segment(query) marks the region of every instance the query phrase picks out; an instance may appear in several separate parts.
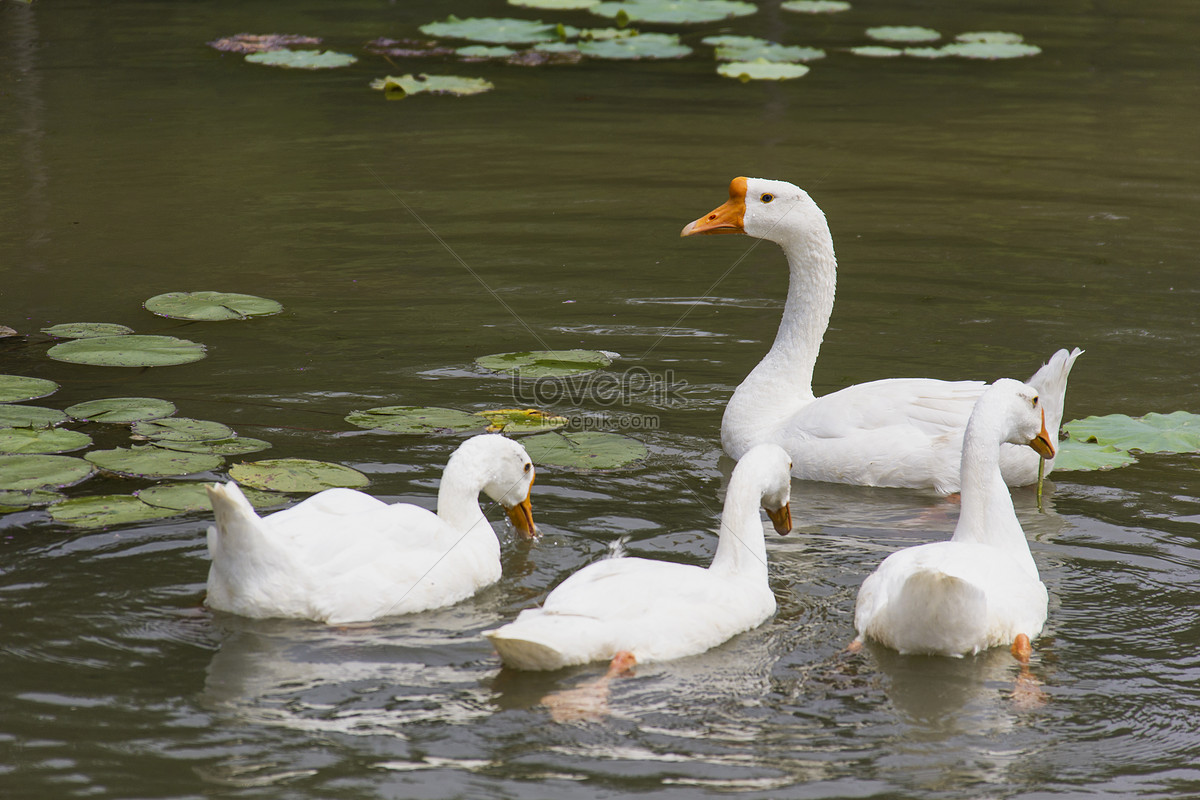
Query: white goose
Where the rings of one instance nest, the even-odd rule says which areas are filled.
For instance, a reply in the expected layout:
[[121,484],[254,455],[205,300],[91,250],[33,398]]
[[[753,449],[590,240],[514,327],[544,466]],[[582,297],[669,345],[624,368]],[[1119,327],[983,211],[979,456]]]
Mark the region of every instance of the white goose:
[[540,608],[523,610],[514,622],[486,632],[505,665],[527,670],[548,670],[609,659],[626,668],[634,663],[667,660],[700,653],[762,623],[775,612],[776,602],[769,586],[763,524],[757,512],[761,504],[781,535],[791,530],[789,463],[788,455],[776,445],[763,445],[748,452],[734,469],[727,490],[716,553],[709,568],[626,556],[594,562],[566,579],[549,594]]
[[208,549],[212,561],[207,584],[207,602],[212,608],[254,618],[284,617],[343,623],[438,608],[463,600],[501,577],[499,540],[477,502],[481,491],[506,508],[509,519],[522,537],[533,538],[536,534],[529,497],[535,471],[523,447],[502,435],[485,434],[465,440],[450,457],[439,487],[436,514],[413,504],[387,504],[360,491],[338,488],[323,491],[290,508],[261,519],[233,481],[207,488],[217,523],[208,529]]
[[[760,442],[781,444],[792,456],[794,477],[872,486],[931,487],[943,493],[957,492],[963,431],[974,404],[986,386],[983,382],[924,379],[889,379],[854,385],[816,399],[811,388],[814,367],[833,307],[836,281],[836,260],[830,231],[823,213],[806,192],[787,182],[739,177],[730,182],[730,201],[684,227],[680,235],[743,233],[781,245],[790,268],[789,290],[780,326],[770,351],[735,391],[725,410],[721,429],[723,449],[735,459]],[[1068,375],[1081,350],[1060,350],[1028,381],[1039,389],[1050,430],[1059,430]],[[1000,460],[1007,484],[1023,486],[1037,479],[1038,457],[1026,449],[1006,445]],[[1047,474],[1054,461],[1046,461]]]
[[1028,661],[1031,640],[1038,636],[1046,619],[1048,598],[1000,471],[999,455],[1002,444],[1028,445],[1041,457],[1052,458],[1055,452],[1036,388],[1010,379],[997,380],[978,400],[967,427],[961,461],[961,514],[951,540],[906,548],[889,555],[861,586],[856,604],[855,623],[859,645],[865,636],[903,653],[959,656],[1010,643],[1017,658]]

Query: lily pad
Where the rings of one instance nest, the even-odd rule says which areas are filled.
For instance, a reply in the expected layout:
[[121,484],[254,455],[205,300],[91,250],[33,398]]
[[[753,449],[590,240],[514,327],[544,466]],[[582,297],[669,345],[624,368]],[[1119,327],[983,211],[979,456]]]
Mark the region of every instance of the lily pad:
[[144,420],[133,423],[132,430],[134,434],[149,439],[176,442],[196,442],[228,439],[236,435],[232,429],[220,422],[179,417],[167,417],[154,420]]
[[[182,512],[207,511],[211,510],[205,483],[192,481],[161,484],[136,491],[132,494],[148,505]],[[290,502],[286,495],[246,487],[242,489],[244,495],[251,505],[258,509],[275,507]]]
[[553,10],[558,11],[587,9],[598,4],[602,0],[508,0],[509,5],[541,10]]
[[92,338],[103,336],[115,336],[133,334],[133,329],[123,325],[112,323],[94,323],[83,322],[79,323],[65,323],[42,329],[42,332],[57,338],[73,339]]
[[808,73],[811,69],[803,64],[780,63],[772,63],[762,59],[758,59],[751,62],[733,62],[720,65],[717,69],[718,74],[745,82],[752,80],[782,80],[798,78]]
[[858,46],[849,48],[849,52],[860,56],[878,58],[885,58],[898,57],[903,55],[904,51],[900,49],[886,46]]
[[205,321],[220,321],[278,314],[284,309],[277,301],[246,294],[210,291],[193,292],[173,292],[156,295],[145,302],[144,307],[152,313],[169,318]]
[[191,341],[169,336],[155,335],[126,335],[72,340],[55,345],[48,350],[47,354],[50,358],[64,362],[97,366],[126,367],[150,367],[175,365],[193,362],[206,357],[206,347]]
[[561,377],[589,373],[608,366],[612,363],[611,355],[601,351],[577,349],[514,352],[489,355],[476,358],[476,364],[485,369],[522,378],[534,379],[548,377]]
[[727,41],[714,44],[716,49],[714,54],[717,60],[724,61],[753,62],[762,61],[784,63],[792,63],[816,60],[825,57],[825,52],[821,49],[797,46],[788,46],[755,37],[711,37],[702,41],[708,45],[711,39],[737,39],[741,41]]
[[56,428],[0,428],[0,453],[9,454],[47,454],[68,452],[81,449],[90,445],[92,441],[91,437],[81,432]]
[[867,29],[865,34],[869,37],[878,41],[897,42],[910,42],[915,43],[936,41],[942,37],[938,31],[928,28],[916,26],[882,26]]
[[585,431],[573,433],[556,432],[536,435],[522,440],[523,445],[532,460],[539,465],[589,469],[611,469],[621,467],[645,458],[649,452],[641,442],[618,434]]
[[325,489],[338,487],[359,488],[369,484],[368,476],[351,468],[339,464],[303,459],[289,458],[240,463],[229,469],[229,476],[241,484],[266,491],[315,493]]
[[175,515],[177,511],[151,506],[132,495],[103,495],[68,499],[50,506],[48,510],[51,516],[56,522],[80,527],[101,527],[126,524],[155,519],[159,519]]
[[518,52],[506,46],[496,46],[475,45],[471,46],[459,48],[455,51],[460,58],[469,59],[504,59],[514,55]]
[[478,415],[454,409],[434,407],[387,406],[352,412],[345,418],[347,422],[365,429],[378,429],[396,433],[423,433],[447,431],[468,431],[481,429],[483,423]]
[[1137,419],[1123,414],[1090,417],[1068,423],[1063,427],[1072,440],[1112,446],[1120,450],[1150,453],[1187,453],[1200,452],[1200,415],[1184,411],[1177,411],[1169,414],[1149,413]]
[[[634,37],[579,42],[579,51],[589,57],[611,60],[672,59],[685,57],[692,52],[691,48],[681,44],[678,36],[674,34],[652,33],[644,33]],[[693,0],[698,3],[703,0]]]
[[590,8],[591,13],[612,19],[661,24],[711,23],[721,20],[754,14],[758,9],[754,4],[729,0],[624,0],[624,2],[603,2]]
[[7,513],[52,504],[65,498],[61,493],[40,489],[23,491],[0,490],[0,513]]
[[319,45],[322,40],[318,37],[299,35],[277,34],[256,35],[252,34],[238,34],[233,36],[220,38],[207,43],[210,47],[225,52],[246,53],[261,52],[284,49],[297,45]]
[[54,393],[60,386],[53,381],[30,377],[4,374],[0,376],[0,403],[17,402],[44,397]]
[[992,31],[981,31],[979,32],[967,32],[959,34],[955,37],[956,41],[964,43],[1014,44],[1023,42],[1023,36],[1016,33]]
[[494,88],[493,84],[483,79],[454,76],[421,74],[417,75],[408,74],[401,76],[389,76],[371,81],[371,88],[384,91],[388,99],[401,99],[409,95],[421,93],[467,96],[487,92]]
[[307,50],[273,50],[248,54],[244,57],[247,62],[284,68],[313,70],[345,67],[356,63],[358,59],[353,55],[331,51]]
[[917,58],[934,59],[944,58],[953,56],[955,54],[947,47],[910,47],[903,50],[904,55]]
[[562,39],[555,24],[532,20],[505,18],[468,18],[462,19],[451,14],[446,20],[427,24],[420,27],[421,32],[431,36],[466,39],[489,44],[531,44]]
[[214,454],[224,456],[246,455],[251,453],[263,451],[272,447],[271,443],[255,438],[237,436],[229,438],[203,441],[175,441],[160,439],[154,440],[156,445],[165,448],[185,452]]
[[141,397],[123,397],[121,398],[108,398],[80,403],[67,408],[66,413],[76,420],[116,424],[127,424],[143,420],[159,419],[174,414],[177,409],[173,403],[161,399]]
[[842,12],[850,9],[852,4],[839,0],[788,0],[780,4],[781,9],[792,12],[813,14]]
[[483,416],[489,421],[488,432],[502,432],[512,434],[549,431],[566,426],[569,421],[566,417],[550,414],[542,410],[529,408],[530,409],[497,409],[479,412],[479,416]]
[[14,455],[0,457],[0,490],[21,491],[66,487],[77,484],[93,474],[95,467],[86,461],[75,457],[51,455]]
[[85,455],[85,459],[105,471],[128,477],[166,477],[179,476],[214,470],[223,465],[223,459],[218,455],[189,453],[162,448],[152,445],[93,451]]
[[998,60],[1024,57],[1036,55],[1042,52],[1039,47],[1022,43],[986,42],[972,42],[968,43],[957,43],[946,45],[943,49],[953,55],[959,57],[986,60]]
[[1107,470],[1126,466],[1136,462],[1135,457],[1110,445],[1103,445],[1066,439],[1060,442],[1054,462],[1054,472]]
[[68,418],[65,413],[56,409],[36,406],[14,405],[0,404],[0,427],[27,428],[50,428],[66,422]]

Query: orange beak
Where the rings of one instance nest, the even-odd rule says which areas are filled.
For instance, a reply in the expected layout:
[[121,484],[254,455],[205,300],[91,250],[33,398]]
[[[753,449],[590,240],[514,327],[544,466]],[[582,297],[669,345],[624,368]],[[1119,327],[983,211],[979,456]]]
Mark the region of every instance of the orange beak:
[[1047,459],[1054,458],[1056,453],[1054,442],[1046,428],[1045,419],[1045,413],[1043,408],[1042,413],[1042,428],[1038,435],[1027,444],[1033,449],[1043,458]]
[[527,540],[535,540],[538,534],[533,518],[531,500],[531,495],[533,480],[531,480],[529,492],[523,501],[507,509],[506,513],[510,521],[520,536]]
[[732,234],[745,233],[743,226],[747,181],[746,177],[739,177],[730,182],[730,200],[705,216],[686,225],[681,232],[681,237],[697,235]]
[[787,535],[792,529],[792,523],[789,504],[784,504],[780,509],[764,509],[772,522],[776,532],[781,535]]

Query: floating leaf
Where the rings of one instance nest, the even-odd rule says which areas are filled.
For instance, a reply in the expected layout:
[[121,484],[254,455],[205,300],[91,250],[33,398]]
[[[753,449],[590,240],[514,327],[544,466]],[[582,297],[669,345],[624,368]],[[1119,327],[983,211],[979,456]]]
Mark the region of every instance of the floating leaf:
[[599,4],[600,0],[508,0],[509,5],[541,10],[554,10],[558,11],[569,10],[583,10]]
[[0,490],[0,513],[8,513],[33,507],[44,506],[65,499],[61,493],[46,490],[37,489],[24,491]]
[[97,496],[71,498],[55,504],[48,509],[51,516],[56,522],[81,527],[99,527],[121,525],[173,516],[176,512],[172,510],[150,506],[133,495],[103,495]]
[[429,407],[388,406],[353,412],[345,418],[347,422],[365,429],[379,429],[397,433],[424,433],[446,431],[467,431],[480,429],[484,424],[478,415],[449,408]]
[[467,59],[503,59],[514,55],[518,52],[506,46],[495,46],[476,45],[459,48],[455,51],[459,57]]
[[808,73],[811,69],[803,64],[780,63],[773,63],[759,59],[752,62],[733,62],[720,65],[717,69],[718,74],[746,82],[752,80],[782,80],[798,78]]
[[230,477],[240,483],[251,487],[269,491],[314,493],[329,488],[342,487],[355,488],[367,486],[370,480],[363,473],[342,465],[312,460],[291,458],[239,463],[229,470]]
[[491,44],[531,44],[561,39],[555,24],[547,24],[540,21],[505,18],[471,18],[461,19],[451,14],[445,21],[426,24],[420,27],[421,32],[431,36],[458,38]]
[[793,12],[814,14],[823,13],[833,13],[845,11],[851,9],[851,3],[839,0],[788,0],[779,6],[784,10]]
[[532,460],[540,465],[592,469],[610,469],[620,467],[645,458],[648,451],[642,443],[634,439],[616,434],[584,431],[575,433],[546,433],[523,439],[522,443]]
[[179,417],[167,417],[154,420],[144,420],[133,423],[132,433],[153,440],[163,440],[175,442],[196,442],[228,439],[236,435],[232,429],[220,422]]
[[401,99],[412,94],[423,93],[465,96],[486,92],[494,88],[493,84],[483,79],[453,76],[420,74],[416,76],[408,74],[399,77],[390,76],[372,81],[371,88],[384,91],[388,99]]
[[567,425],[569,421],[566,417],[555,415],[536,409],[497,409],[479,412],[479,416],[483,416],[489,421],[488,432],[502,432],[511,434],[553,430]]
[[1021,43],[987,42],[973,42],[971,43],[958,43],[946,45],[943,49],[952,55],[967,58],[986,60],[993,60],[1017,58],[1036,55],[1041,53],[1041,49],[1035,46]]
[[429,40],[378,38],[367,43],[364,48],[372,54],[383,55],[398,58],[408,58],[439,57],[453,55],[456,50],[452,47],[438,45],[437,41]]
[[0,490],[14,490],[19,491],[66,487],[79,483],[92,475],[95,470],[93,465],[81,459],[67,456],[45,455],[14,455],[12,456],[0,456]]
[[127,424],[143,420],[151,420],[169,416],[175,413],[177,407],[172,403],[161,399],[141,397],[125,397],[121,398],[108,398],[80,403],[67,408],[66,413],[76,420],[116,424]]
[[260,35],[248,34],[238,34],[230,37],[225,37],[208,42],[208,46],[223,52],[250,53],[285,49],[297,45],[317,45],[321,43],[321,38],[299,35],[273,34]]
[[905,48],[902,53],[907,56],[919,58],[934,59],[949,57],[955,54],[947,47],[918,47],[916,48]]
[[590,12],[604,17],[618,19],[623,18],[630,21],[666,24],[708,23],[730,18],[745,16],[757,12],[757,7],[751,3],[728,0],[624,0],[624,2],[603,2],[590,8]]
[[244,455],[269,449],[272,445],[268,442],[254,438],[237,436],[229,438],[205,441],[174,441],[159,439],[154,440],[156,445],[165,448],[185,452],[214,454],[224,456]]
[[292,69],[300,69],[313,70],[345,67],[356,63],[358,59],[353,55],[331,51],[307,50],[273,50],[271,51],[251,53],[244,57],[247,62]]
[[927,42],[936,41],[942,37],[938,31],[928,28],[916,26],[882,26],[867,29],[865,34],[869,37],[878,41],[899,42]]
[[612,362],[611,354],[600,351],[576,349],[515,352],[489,355],[476,358],[476,364],[488,370],[530,379],[567,376],[587,373],[609,366]]
[[577,38],[581,41],[599,41],[623,38],[641,35],[637,29],[629,28],[617,28],[607,27],[605,28],[597,28],[581,29],[576,32]]
[[55,409],[36,406],[14,405],[0,405],[0,427],[27,428],[47,428],[59,425],[67,421],[67,415],[61,411]]
[[714,39],[727,40],[713,45],[717,48],[714,54],[717,60],[726,61],[751,62],[763,61],[770,62],[791,63],[814,60],[824,58],[826,54],[820,49],[796,46],[787,46],[754,37],[710,37],[702,42],[708,44]]
[[9,454],[45,454],[69,452],[87,447],[92,443],[91,437],[81,432],[56,428],[0,428],[0,453]]
[[205,346],[186,340],[162,335],[127,335],[73,340],[61,343],[50,348],[47,354],[53,359],[70,363],[118,367],[143,367],[168,366],[193,362],[205,358]]
[[169,318],[206,321],[219,321],[277,314],[283,310],[283,306],[275,300],[245,294],[209,291],[192,292],[173,292],[156,295],[145,302],[144,307],[152,313]]
[[1064,429],[1072,440],[1112,446],[1120,450],[1154,453],[1185,453],[1200,452],[1200,415],[1182,411],[1177,411],[1169,414],[1149,413],[1137,419],[1123,414],[1090,417],[1066,423]]
[[1135,463],[1136,459],[1131,455],[1110,445],[1102,445],[1066,439],[1060,442],[1054,463],[1054,472],[1109,470]]
[[128,477],[171,477],[209,471],[219,468],[224,460],[218,455],[189,453],[157,447],[152,445],[106,450],[93,451],[85,455],[85,459],[106,471]]
[[115,336],[133,334],[133,329],[123,325],[112,323],[65,323],[42,329],[42,332],[54,337],[69,339],[92,338],[103,336]]
[[50,380],[14,375],[0,375],[0,403],[17,402],[44,397],[54,393],[59,388],[58,384]]
[[849,48],[849,52],[861,56],[879,58],[883,58],[898,57],[904,54],[903,50],[891,47],[883,46],[858,46]]
[[[182,512],[209,511],[211,507],[205,483],[193,481],[161,484],[136,491],[134,495],[148,505]],[[289,502],[289,498],[284,494],[262,491],[247,487],[242,489],[243,494],[253,507],[260,509],[275,507]]]
[[[589,57],[612,60],[667,59],[681,58],[690,55],[692,49],[682,44],[676,34],[646,33],[634,37],[580,42],[579,51]],[[692,0],[697,3],[703,0]]]
[[1019,34],[1007,32],[985,31],[987,32],[968,32],[960,34],[955,37],[956,41],[964,43],[1012,44],[1023,43],[1023,36]]

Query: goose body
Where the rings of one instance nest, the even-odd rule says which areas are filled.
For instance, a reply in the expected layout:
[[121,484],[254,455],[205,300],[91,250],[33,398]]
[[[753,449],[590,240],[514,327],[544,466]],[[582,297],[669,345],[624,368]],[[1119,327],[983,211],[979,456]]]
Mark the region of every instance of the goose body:
[[207,582],[207,602],[212,608],[254,618],[300,618],[332,623],[360,621],[442,607],[465,599],[500,578],[500,549],[497,535],[479,507],[478,496],[481,491],[505,507],[517,531],[528,538],[535,535],[529,497],[535,470],[523,448],[513,441],[492,433],[467,440],[451,456],[440,483],[437,514],[409,503],[388,504],[362,492],[340,488],[325,490],[286,510],[260,518],[234,482],[208,487],[217,525],[208,529],[208,549],[212,561]]
[[[735,460],[757,443],[770,442],[783,446],[793,459],[793,475],[798,478],[873,486],[932,488],[945,494],[959,490],[959,460],[967,418],[987,385],[979,381],[947,381],[919,378],[895,378],[854,385],[818,398],[811,389],[814,367],[833,308],[836,280],[836,261],[832,238],[823,212],[804,191],[788,182],[738,177],[730,185],[730,201],[686,226],[681,235],[741,233],[779,243],[787,257],[790,273],[788,294],[780,326],[770,351],[738,387],[726,407],[721,426],[722,447]],[[1028,380],[1039,392],[1049,428],[1056,432],[1061,421],[1068,375],[1081,350],[1060,350]],[[1000,464],[1007,485],[1025,485],[1037,479],[1038,457],[1027,449],[1005,445]],[[1053,467],[1052,458],[1045,465],[1047,474]]]
[[529,670],[551,670],[578,664],[614,659],[619,654],[630,654],[637,663],[667,660],[700,653],[762,623],[775,612],[776,602],[768,582],[763,524],[757,512],[760,505],[767,510],[779,533],[790,531],[790,466],[787,454],[776,445],[762,445],[748,452],[734,469],[727,491],[716,554],[709,568],[633,557],[612,558],[593,563],[568,577],[548,595],[541,607],[522,611],[515,621],[486,633],[506,666]]
[[888,556],[862,584],[856,604],[855,625],[860,638],[870,638],[902,653],[958,656],[1016,642],[1021,635],[1032,641],[1040,633],[1047,615],[1048,598],[1000,471],[999,455],[1002,444],[1027,445],[1041,456],[1050,457],[1055,451],[1043,418],[1036,388],[1004,378],[988,388],[977,403],[967,427],[961,462],[961,514],[951,540],[906,548]]

